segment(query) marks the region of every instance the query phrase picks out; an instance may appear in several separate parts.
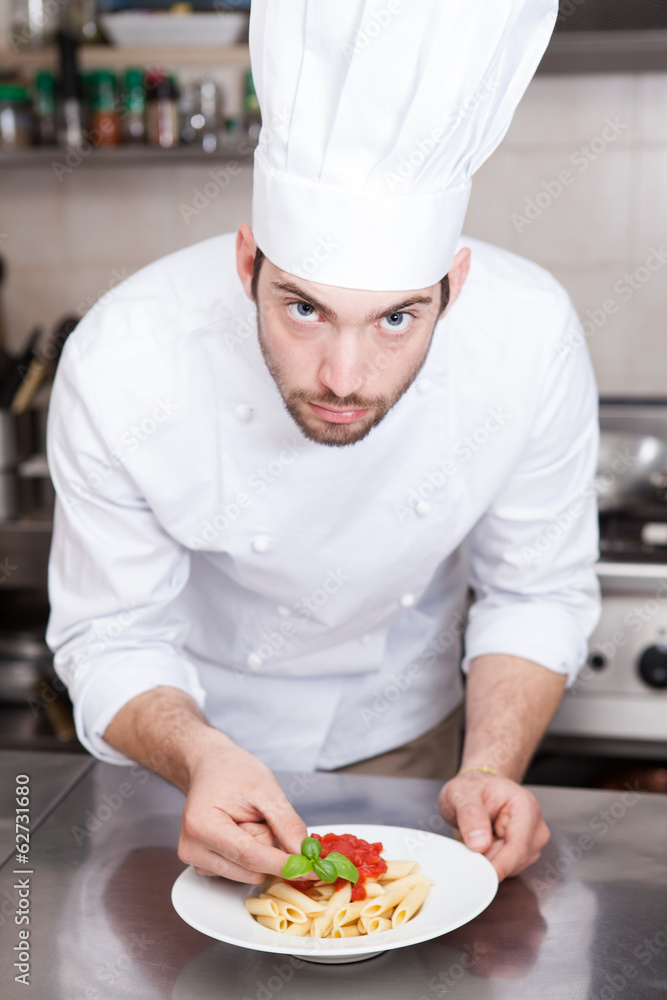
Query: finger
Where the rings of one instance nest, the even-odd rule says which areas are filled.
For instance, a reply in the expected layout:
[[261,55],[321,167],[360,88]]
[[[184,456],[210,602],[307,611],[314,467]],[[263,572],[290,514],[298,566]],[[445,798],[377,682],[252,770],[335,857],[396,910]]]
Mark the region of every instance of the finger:
[[229,862],[249,872],[277,875],[281,875],[283,866],[287,860],[287,854],[270,844],[264,843],[240,828],[230,821],[218,835],[217,841],[208,841],[209,846]]
[[466,783],[449,798],[450,813],[453,817],[449,821],[460,830],[463,842],[472,850],[484,853],[492,845],[493,835],[491,820],[483,801],[479,787],[471,783]]
[[179,858],[183,861],[192,865],[197,874],[206,877],[224,877],[234,881],[256,885],[262,883],[267,876],[262,873],[249,871],[206,849],[202,848],[193,854],[179,853]]
[[240,881],[259,882],[268,874],[280,875],[287,857],[285,853],[274,847],[272,843],[266,843],[238,827],[227,813],[219,809],[211,810],[202,820],[197,811],[186,810],[183,816],[179,846],[179,857],[185,862]]
[[263,799],[260,811],[268,823],[281,846],[290,854],[299,854],[301,850],[301,843],[308,834],[306,824],[294,809],[285,795],[277,785],[275,792]]
[[542,827],[549,833],[541,817],[536,826],[534,813],[528,802],[525,808],[517,808],[517,812],[507,824],[504,838],[499,841],[502,845],[501,849],[491,857],[487,856],[496,869],[499,880],[518,874],[539,857],[541,847],[545,842]]
[[258,842],[266,844],[268,846],[274,846],[274,838],[273,833],[268,825],[264,823],[246,822],[239,822],[238,827],[255,838]]

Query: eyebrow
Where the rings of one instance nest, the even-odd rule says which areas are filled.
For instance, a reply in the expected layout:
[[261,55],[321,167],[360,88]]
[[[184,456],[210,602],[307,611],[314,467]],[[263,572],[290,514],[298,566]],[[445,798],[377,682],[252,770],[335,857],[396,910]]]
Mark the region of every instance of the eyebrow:
[[[337,318],[337,314],[332,308],[319,302],[296,285],[289,282],[271,281],[270,286],[275,289],[295,296],[306,302],[327,319],[334,322]],[[401,312],[414,305],[430,305],[433,301],[432,296],[422,296],[418,295],[386,308],[367,315],[365,319],[366,323],[374,322],[393,313]]]

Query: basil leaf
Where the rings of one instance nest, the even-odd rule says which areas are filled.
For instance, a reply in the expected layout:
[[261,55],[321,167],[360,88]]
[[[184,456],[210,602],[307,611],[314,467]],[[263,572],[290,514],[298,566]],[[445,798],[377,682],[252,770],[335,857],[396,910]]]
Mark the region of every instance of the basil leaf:
[[322,846],[320,841],[312,837],[306,837],[301,844],[301,854],[311,861],[315,861],[320,858]]
[[355,865],[345,856],[337,852],[328,853],[326,860],[333,862],[338,876],[349,881],[355,885],[359,878],[359,872]]
[[281,873],[284,878],[289,880],[298,879],[311,872],[313,868],[312,862],[301,855],[290,855],[284,865]]
[[321,880],[330,883],[334,882],[338,876],[335,864],[327,858],[318,860],[313,863],[313,867],[315,872]]

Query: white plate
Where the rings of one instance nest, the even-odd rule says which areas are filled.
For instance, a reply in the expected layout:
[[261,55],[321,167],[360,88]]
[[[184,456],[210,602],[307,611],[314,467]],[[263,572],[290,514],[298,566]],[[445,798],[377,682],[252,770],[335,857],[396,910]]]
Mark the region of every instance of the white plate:
[[418,915],[401,927],[373,935],[344,939],[312,939],[279,934],[258,924],[244,907],[244,898],[258,893],[258,887],[222,879],[199,876],[191,866],[179,876],[172,889],[172,903],[178,914],[191,926],[210,937],[248,949],[297,957],[311,961],[329,963],[352,962],[372,957],[384,951],[423,942],[449,932],[471,920],[487,907],[497,893],[498,881],[495,869],[482,855],[473,852],[455,840],[424,831],[388,826],[346,824],[320,827],[311,832],[351,833],[370,842],[382,841],[384,859],[418,860],[424,874],[435,881],[428,898]]
[[231,45],[247,40],[248,13],[223,11],[216,13],[195,12],[187,14],[175,14],[153,11],[131,11],[100,15],[100,20],[105,31],[113,43],[119,46],[150,46],[169,45],[190,47],[197,46]]

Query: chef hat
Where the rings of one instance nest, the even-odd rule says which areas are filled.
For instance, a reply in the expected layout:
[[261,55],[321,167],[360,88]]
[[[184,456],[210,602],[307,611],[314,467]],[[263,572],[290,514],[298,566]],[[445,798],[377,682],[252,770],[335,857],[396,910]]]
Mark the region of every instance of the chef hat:
[[435,284],[450,270],[468,204],[472,175],[499,144],[549,41],[557,13],[557,0],[252,0],[250,42],[253,75],[263,121],[254,163],[253,230],[257,245],[276,266],[302,278],[343,287],[374,290],[411,290]]

